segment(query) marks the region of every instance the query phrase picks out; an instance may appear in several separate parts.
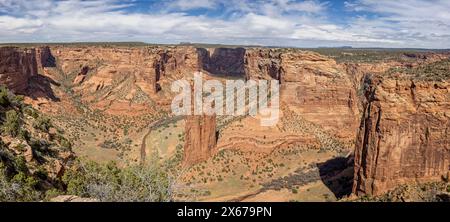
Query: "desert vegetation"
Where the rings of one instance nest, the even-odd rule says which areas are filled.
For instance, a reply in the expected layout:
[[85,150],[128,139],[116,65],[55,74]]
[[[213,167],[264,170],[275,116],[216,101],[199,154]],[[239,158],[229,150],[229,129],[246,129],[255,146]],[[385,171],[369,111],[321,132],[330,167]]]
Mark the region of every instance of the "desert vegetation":
[[166,172],[156,163],[143,166],[137,165],[119,168],[114,162],[102,165],[91,161],[84,162],[79,160],[73,167],[64,174],[62,180],[66,185],[66,194],[74,195],[82,197],[86,197],[93,198],[99,201],[111,201],[134,202],[138,201],[153,202],[164,202],[171,201],[173,193],[171,181]]
[[436,182],[419,183],[415,184],[409,184],[401,185],[389,191],[385,194],[376,196],[365,195],[357,198],[343,199],[342,201],[376,202],[450,202],[450,185],[447,179],[443,179],[442,181]]
[[98,201],[172,201],[172,182],[168,175],[166,170],[162,168],[156,160],[147,165],[133,165],[120,167],[114,162],[103,164],[75,157],[71,151],[72,145],[70,141],[64,137],[63,131],[55,127],[50,119],[36,110],[22,102],[22,97],[14,95],[4,85],[0,89],[0,119],[2,136],[0,142],[0,201],[34,201],[49,200],[55,196],[64,194],[92,198]]
[[407,62],[415,61],[418,59],[424,59],[428,53],[436,52],[432,50],[420,49],[389,49],[375,48],[371,49],[355,48],[318,48],[316,49],[308,49],[308,50],[317,52],[324,55],[331,57],[339,63],[376,63],[392,61]]
[[[45,89],[40,88],[39,82],[32,82],[21,96],[14,95],[4,87],[0,88],[1,171],[1,201],[32,201],[49,200],[60,195],[73,195],[98,201],[151,201],[218,200],[253,201],[267,200],[294,201],[303,200],[334,201],[347,196],[352,188],[353,179],[352,156],[355,145],[355,135],[362,117],[364,97],[371,86],[365,83],[368,76],[407,78],[431,81],[429,89],[438,89],[444,93],[445,82],[449,77],[449,61],[444,52],[412,49],[343,49],[321,48],[317,49],[244,47],[244,58],[236,58],[231,46],[184,43],[183,47],[154,45],[142,43],[76,43],[72,44],[49,44],[52,56],[46,59],[53,65],[38,64],[39,77],[49,82]],[[207,155],[198,162],[185,165],[188,153],[183,148],[192,139],[187,133],[186,118],[171,116],[169,107],[172,96],[169,85],[174,80],[186,77],[184,72],[193,72],[195,69],[209,72],[204,78],[222,81],[229,79],[282,79],[281,118],[277,125],[265,128],[255,124],[260,116],[217,116],[214,130],[201,131],[203,137],[215,134]],[[216,63],[198,64],[198,50],[217,54]],[[439,124],[427,129],[425,137],[432,139],[443,132],[429,132],[439,128]],[[442,101],[433,100],[447,97],[438,95],[425,95],[432,105]],[[239,68],[239,75],[228,75],[226,68],[231,62],[235,71]],[[46,47],[42,45],[17,45],[21,47]],[[406,81],[406,87],[421,87]],[[395,195],[384,197],[388,200],[399,199]],[[197,127],[200,123],[195,122],[189,126]],[[55,97],[46,97],[48,91]],[[35,48],[38,55],[42,48]],[[437,108],[433,113],[442,112]],[[24,79],[25,86],[29,79]]]
[[450,59],[444,59],[435,62],[424,64],[414,67],[394,67],[388,70],[387,74],[391,76],[396,75],[401,75],[419,80],[436,81],[441,81],[450,78]]

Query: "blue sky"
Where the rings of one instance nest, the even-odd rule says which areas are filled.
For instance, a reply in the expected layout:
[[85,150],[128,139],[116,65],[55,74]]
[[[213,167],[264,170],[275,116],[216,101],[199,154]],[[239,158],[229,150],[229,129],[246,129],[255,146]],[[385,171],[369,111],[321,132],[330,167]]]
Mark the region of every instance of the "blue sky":
[[164,1],[152,0],[92,0],[88,1],[74,0],[59,1],[55,0],[0,0],[0,42],[54,42],[109,41],[141,41],[151,43],[169,43],[192,42],[307,47],[334,46],[440,48],[450,48],[450,1],[446,0],[348,0],[344,1],[332,0],[168,0]]

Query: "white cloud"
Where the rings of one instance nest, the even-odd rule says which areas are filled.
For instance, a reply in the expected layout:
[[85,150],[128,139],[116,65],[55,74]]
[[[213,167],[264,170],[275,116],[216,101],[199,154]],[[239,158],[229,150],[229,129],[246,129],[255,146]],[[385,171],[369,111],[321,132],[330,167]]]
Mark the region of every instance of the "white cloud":
[[[257,1],[243,0],[176,0],[163,2],[160,9],[135,12],[129,10],[136,1],[101,0],[81,1],[76,0],[58,1],[47,0],[41,1],[0,0],[0,42],[49,41],[142,41],[160,43],[175,43],[181,41],[240,44],[288,45],[295,46],[353,45],[358,46],[415,47],[450,47],[450,2],[442,0],[427,1],[423,0],[398,1],[378,0],[359,0],[345,2],[346,9],[358,13],[353,17],[347,18],[346,24],[330,21],[329,14],[334,3],[311,0],[302,1],[286,0],[261,0]],[[196,15],[187,13],[193,9],[203,9],[220,13],[209,15]]]
[[408,47],[423,47],[446,48],[450,47],[450,1],[446,0],[408,0],[402,1],[380,0],[356,0],[358,1],[346,2],[345,4],[348,9],[357,12],[367,12],[377,14],[376,18],[360,17],[351,21],[351,29],[360,31],[365,34],[380,38],[390,39],[402,42],[402,44]]
[[313,13],[320,13],[325,11],[327,7],[328,3],[321,3],[316,1],[312,1],[312,0],[298,2],[290,0],[276,0],[275,2],[277,6],[281,7],[283,10],[288,11],[297,11]]
[[206,9],[212,9],[216,8],[219,2],[218,1],[210,0],[176,0],[172,2],[169,2],[168,7],[172,9],[186,10],[199,9],[203,8]]

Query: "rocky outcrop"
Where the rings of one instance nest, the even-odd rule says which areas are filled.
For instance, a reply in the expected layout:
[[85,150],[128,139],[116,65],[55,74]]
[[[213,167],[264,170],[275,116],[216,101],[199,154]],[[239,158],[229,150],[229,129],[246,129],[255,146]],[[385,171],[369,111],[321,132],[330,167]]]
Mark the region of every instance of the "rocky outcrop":
[[89,71],[89,67],[87,66],[85,66],[81,69],[80,74],[79,72],[73,81],[74,86],[75,85],[79,85],[80,84],[85,80],[86,76]]
[[281,64],[281,51],[274,49],[258,49],[254,48],[246,50],[245,59],[245,67],[246,79],[274,79],[281,80],[282,71]]
[[157,92],[161,88],[166,91],[170,91],[170,86],[173,80],[176,80],[184,78],[189,78],[193,76],[194,72],[202,70],[199,63],[199,58],[195,48],[191,47],[170,47],[166,48],[160,47],[149,52],[155,55],[155,57],[152,68],[154,72],[157,84],[156,86]]
[[36,51],[34,49],[30,49],[14,47],[0,47],[0,83],[6,85],[12,92],[24,94],[29,86],[29,82],[31,77],[37,75]]
[[49,46],[45,46],[41,47],[36,47],[37,63],[39,70],[41,70],[47,67],[54,67],[56,66],[56,62],[55,58],[52,54],[51,50]]
[[216,134],[216,115],[192,115],[186,117],[185,136],[184,154],[183,161],[183,166],[190,166],[200,162],[206,160],[213,155],[216,150],[217,135]]
[[398,78],[383,76],[367,75],[364,79],[364,91],[365,95],[364,110],[356,142],[353,193],[358,194],[378,195],[402,183],[438,180],[449,171],[450,163],[450,138],[448,137],[450,128],[450,94],[448,80],[436,81],[425,81],[412,78]]

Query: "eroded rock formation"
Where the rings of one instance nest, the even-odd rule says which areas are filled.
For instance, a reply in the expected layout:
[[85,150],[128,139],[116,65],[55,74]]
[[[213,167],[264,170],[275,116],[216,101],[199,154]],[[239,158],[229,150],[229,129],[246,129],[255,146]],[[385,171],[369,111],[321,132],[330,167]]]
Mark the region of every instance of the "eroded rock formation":
[[44,47],[40,47],[36,48],[37,62],[38,68],[41,69],[45,68],[46,67],[55,67],[56,65],[56,60],[54,56],[52,54],[51,50],[49,46],[42,46]]
[[281,56],[281,65],[283,72],[281,79],[282,88],[281,95],[281,100],[293,107],[293,109],[302,115],[306,120],[319,125],[332,134],[342,139],[353,141],[355,129],[358,123],[358,113],[356,92],[348,76],[335,61],[331,59],[316,53],[299,51],[295,53],[283,53]]
[[431,180],[439,180],[442,175],[448,172],[450,165],[450,139],[449,135],[450,125],[450,94],[447,80],[439,81],[426,81],[367,75],[364,81],[365,94],[364,111],[358,133],[355,154],[355,168],[353,192],[358,195],[362,194],[377,195],[395,187],[399,184],[411,182],[421,182]]
[[246,79],[272,79],[281,80],[282,73],[281,60],[281,53],[279,50],[271,49],[250,49],[246,51],[245,58],[245,67]]
[[95,70],[95,73],[84,82],[80,90],[95,91],[105,87],[114,87],[114,83],[123,81],[128,78],[147,94],[154,94],[157,90],[157,83],[166,79],[181,77],[186,73],[197,70],[197,58],[194,48],[184,47],[171,48],[167,47],[127,48],[84,47],[75,48],[67,47],[55,47],[51,49],[57,54],[55,56],[59,58],[60,67],[64,73],[72,73],[81,74],[86,67]]
[[[115,114],[128,113],[132,110],[136,113],[149,112],[149,108],[155,103],[163,105],[170,104],[170,86],[173,80],[188,77],[198,70],[198,60],[195,48],[191,47],[115,47],[85,46],[73,47],[55,46],[50,48],[53,56],[57,59],[57,69],[49,72],[56,79],[63,81],[68,78],[73,85],[74,93],[82,95],[82,101],[92,103],[92,106]],[[61,76],[57,73],[64,73],[65,76]]]
[[353,141],[355,130],[358,124],[358,119],[359,111],[357,106],[358,102],[355,89],[351,80],[344,69],[333,60],[317,53],[299,50],[277,49],[248,49],[246,55],[246,75],[247,79],[276,79],[280,81],[281,87],[281,101],[291,107],[293,111],[300,113],[305,120],[319,125],[332,134],[347,141]]
[[36,53],[35,49],[29,49],[14,47],[0,47],[0,83],[5,85],[12,91],[16,93],[25,93],[29,86],[29,82],[31,77],[37,75]]
[[216,150],[217,135],[216,134],[216,115],[192,115],[186,117],[185,136],[184,154],[183,161],[183,166],[189,166],[200,162],[206,160],[211,157]]
[[[187,46],[173,47],[112,47],[90,46],[56,46],[31,49],[0,47],[0,83],[5,84],[14,92],[31,94],[32,99],[39,92],[50,91],[61,82],[92,109],[99,109],[114,114],[137,115],[150,112],[149,107],[167,107],[173,97],[170,91],[170,85],[175,79],[190,78],[195,71],[205,71],[213,78],[236,76],[252,79],[278,79],[281,84],[281,100],[283,107],[289,107],[282,114],[283,122],[287,122],[299,131],[278,131],[271,129],[257,133],[251,132],[243,136],[238,131],[223,138],[239,138],[232,145],[251,149],[264,147],[269,152],[274,148],[301,144],[316,144],[322,148],[330,137],[349,142],[347,147],[352,148],[357,133],[355,160],[355,175],[353,191],[357,194],[379,194],[401,183],[436,179],[449,170],[449,142],[448,133],[450,112],[448,80],[432,81],[386,77],[379,76],[392,67],[413,67],[421,64],[403,64],[399,62],[372,64],[337,64],[335,60],[317,53],[295,49],[237,48],[202,49]],[[217,151],[216,116],[187,116],[186,121],[183,165],[189,166],[210,158]],[[420,63],[443,59],[439,56],[419,56]],[[377,75],[364,77],[368,71]],[[405,55],[409,58],[417,58],[411,55]],[[64,98],[63,90],[59,91]]]

